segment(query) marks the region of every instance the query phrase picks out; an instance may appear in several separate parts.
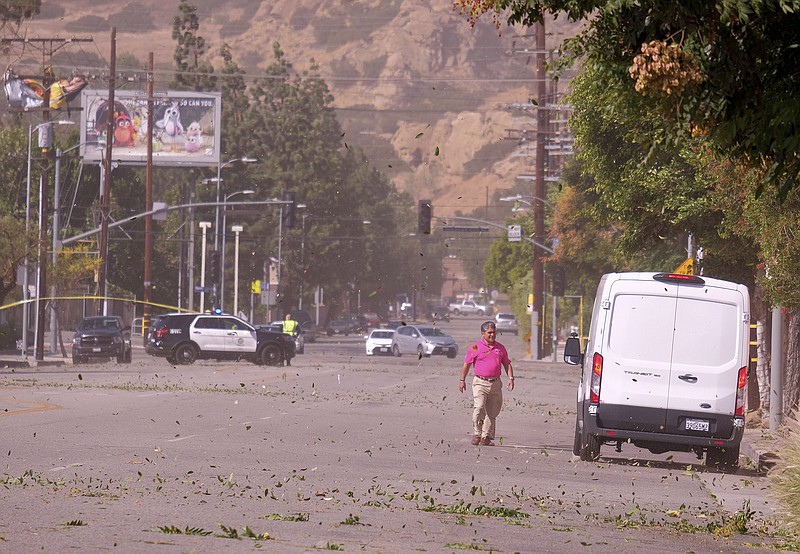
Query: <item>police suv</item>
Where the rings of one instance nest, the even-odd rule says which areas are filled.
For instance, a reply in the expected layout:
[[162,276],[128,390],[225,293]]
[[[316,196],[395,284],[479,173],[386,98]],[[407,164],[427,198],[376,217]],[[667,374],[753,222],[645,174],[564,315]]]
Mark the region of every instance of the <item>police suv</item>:
[[291,336],[254,327],[237,317],[226,314],[187,314],[177,313],[160,316],[155,319],[149,333],[146,352],[151,355],[166,358],[170,363],[186,365],[194,363],[198,359],[244,359],[261,364],[279,366],[295,356],[295,345]]

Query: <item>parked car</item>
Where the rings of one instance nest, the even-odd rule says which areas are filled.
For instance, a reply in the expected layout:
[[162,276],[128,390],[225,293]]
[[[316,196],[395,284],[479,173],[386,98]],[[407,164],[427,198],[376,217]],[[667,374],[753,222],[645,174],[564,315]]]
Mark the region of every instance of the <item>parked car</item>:
[[438,327],[430,324],[403,325],[396,330],[391,352],[396,356],[400,356],[404,354],[415,354],[419,356],[445,355],[449,358],[456,358],[458,351],[457,342]]
[[130,333],[131,328],[123,325],[122,319],[118,316],[94,316],[83,318],[79,324],[72,341],[72,357],[73,363],[80,363],[90,358],[96,357],[109,358],[114,357],[120,363],[130,363],[132,355]]
[[498,313],[495,317],[496,328],[497,334],[511,333],[518,336],[519,328],[518,322],[514,314],[508,313]]
[[317,329],[312,321],[307,321],[309,322],[300,323],[300,326],[303,331],[304,337],[305,342],[312,343],[316,341],[317,335]]
[[373,329],[366,338],[366,353],[368,356],[377,355],[392,355],[393,340],[395,333],[395,331],[391,329]]
[[352,321],[344,316],[337,317],[339,318],[331,320],[326,328],[326,333],[328,336],[341,335],[349,336],[350,333],[354,332]]
[[437,305],[435,306],[431,306],[428,313],[429,318],[434,321],[445,321],[449,322],[450,320],[449,306],[445,305]]
[[[294,334],[291,335],[295,343],[295,354],[304,354],[305,333],[300,325]],[[273,321],[271,324],[262,326],[257,326],[258,329],[262,327],[267,330],[275,332],[283,332],[283,321]]]
[[374,312],[366,312],[362,314],[368,326],[373,328],[379,326],[380,322],[378,314]]
[[154,356],[165,357],[170,363],[181,364],[192,364],[198,359],[228,359],[239,360],[243,359],[262,364],[279,366],[295,356],[295,342],[291,337],[283,333],[255,327],[235,316],[224,314],[190,314],[176,313],[158,317],[154,320],[148,338],[146,352]]
[[474,315],[483,316],[488,312],[487,307],[472,300],[464,300],[457,303],[453,303],[449,305],[449,310],[454,315]]
[[366,332],[369,326],[366,317],[363,315],[350,314],[346,316],[349,320],[351,324],[351,331],[357,333],[362,332]]

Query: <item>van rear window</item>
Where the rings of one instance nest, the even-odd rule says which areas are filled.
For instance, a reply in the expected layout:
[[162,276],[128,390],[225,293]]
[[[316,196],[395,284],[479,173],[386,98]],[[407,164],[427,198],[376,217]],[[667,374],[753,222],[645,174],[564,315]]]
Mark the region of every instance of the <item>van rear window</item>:
[[653,361],[662,362],[671,358],[673,320],[675,297],[622,294],[615,297],[611,313],[612,321],[610,326],[609,347],[622,357],[643,361]]
[[720,366],[737,358],[739,334],[737,330],[741,318],[735,305],[719,302],[711,302],[698,299],[680,299],[677,306],[675,344],[673,361],[678,364],[689,364],[712,367]]
[[677,299],[667,296],[617,295],[611,312],[612,322],[608,339],[609,347],[620,356],[641,361],[658,362],[672,361],[679,364],[693,364],[697,366],[718,367],[736,358],[738,350],[738,313],[735,305],[698,299]]

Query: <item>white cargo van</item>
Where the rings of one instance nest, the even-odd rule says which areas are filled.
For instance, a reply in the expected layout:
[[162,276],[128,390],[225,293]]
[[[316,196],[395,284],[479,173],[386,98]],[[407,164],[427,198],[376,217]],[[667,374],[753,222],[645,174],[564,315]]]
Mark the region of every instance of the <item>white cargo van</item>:
[[706,465],[728,470],[737,467],[744,425],[749,339],[749,293],[745,285],[705,277],[659,273],[614,273],[603,276],[598,286],[585,353],[581,351],[578,337],[570,337],[565,345],[564,362],[582,365],[581,381],[578,388],[574,454],[586,461],[597,459],[602,444],[615,444],[618,453],[626,442],[659,454],[668,451],[694,451],[699,458],[706,454]]

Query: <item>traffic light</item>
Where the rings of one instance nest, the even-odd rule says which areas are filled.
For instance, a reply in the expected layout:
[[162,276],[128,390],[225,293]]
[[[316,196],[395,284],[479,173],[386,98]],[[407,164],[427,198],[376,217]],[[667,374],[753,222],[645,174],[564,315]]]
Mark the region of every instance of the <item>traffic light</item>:
[[219,284],[220,280],[220,265],[221,251],[215,250],[210,252],[209,259],[209,281],[214,284]]
[[433,214],[431,200],[420,200],[418,206],[418,233],[421,235],[431,235],[431,226]]
[[284,192],[284,201],[289,201],[292,203],[283,205],[283,220],[282,225],[286,228],[292,228],[295,226],[296,216],[296,209],[295,192]]
[[565,277],[564,268],[558,266],[553,269],[552,276],[552,292],[553,296],[559,297],[563,297],[565,292]]

